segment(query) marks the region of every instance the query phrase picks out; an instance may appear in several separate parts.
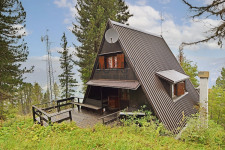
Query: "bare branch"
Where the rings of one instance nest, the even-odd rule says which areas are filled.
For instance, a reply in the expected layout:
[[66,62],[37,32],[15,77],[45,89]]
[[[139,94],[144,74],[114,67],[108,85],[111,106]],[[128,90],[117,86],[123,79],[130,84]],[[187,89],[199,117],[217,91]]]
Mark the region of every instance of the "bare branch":
[[210,17],[211,16],[219,17],[221,21],[221,23],[215,27],[210,28],[207,32],[207,33],[211,33],[211,35],[202,40],[197,41],[188,43],[184,42],[183,43],[184,47],[186,45],[193,45],[210,41],[211,40],[218,40],[218,44],[222,49],[223,41],[225,38],[225,0],[214,0],[209,4],[205,6],[199,6],[201,7],[195,6],[194,6],[191,4],[186,0],[181,0],[189,7],[190,11],[194,12],[195,14],[191,16],[190,17],[194,19],[202,16],[206,18]]

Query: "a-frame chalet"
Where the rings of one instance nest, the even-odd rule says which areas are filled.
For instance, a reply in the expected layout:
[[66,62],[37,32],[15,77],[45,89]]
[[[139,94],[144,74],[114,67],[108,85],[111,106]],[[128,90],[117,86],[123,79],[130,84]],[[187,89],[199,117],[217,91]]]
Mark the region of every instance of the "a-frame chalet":
[[[146,105],[148,109],[152,111],[153,113],[168,129],[173,130],[180,126],[181,121],[184,116],[188,116],[198,111],[193,107],[199,103],[199,95],[191,83],[188,77],[183,70],[175,57],[162,37],[122,24],[109,20],[102,41],[94,66],[90,79],[87,83],[88,86],[85,95],[83,103],[94,106],[91,108],[97,109],[99,108],[106,111],[111,110],[128,108],[130,110],[138,110],[141,106]],[[109,35],[105,36],[108,30]],[[111,38],[112,42],[106,39]]]

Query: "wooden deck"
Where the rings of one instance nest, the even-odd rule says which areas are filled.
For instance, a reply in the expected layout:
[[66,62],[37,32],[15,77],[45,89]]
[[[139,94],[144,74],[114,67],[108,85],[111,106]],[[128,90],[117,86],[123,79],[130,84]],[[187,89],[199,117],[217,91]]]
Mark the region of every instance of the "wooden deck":
[[[100,118],[110,114],[114,112],[105,112],[102,114],[96,111],[90,110],[82,109],[79,111],[78,112],[78,108],[73,108],[72,113],[72,121],[74,121],[78,127],[83,128],[92,127],[98,123],[103,123],[102,119],[100,119]],[[59,115],[52,118],[52,122],[59,120],[63,118],[69,117],[69,115],[68,113],[64,113],[64,114]],[[110,116],[105,119],[105,123],[108,120],[116,116]],[[67,123],[69,121],[68,119]],[[46,125],[45,123],[44,125]]]
[[[33,121],[45,126],[51,125],[51,124],[56,122],[59,123],[65,121],[72,121],[76,122],[77,126],[81,128],[92,127],[97,123],[110,124],[118,118],[118,113],[119,113],[117,109],[111,109],[102,113],[102,109],[95,109],[91,108],[96,105],[91,105],[92,107],[91,107],[79,109],[81,107],[76,107],[76,105],[81,106],[87,106],[87,104],[80,103],[79,100],[82,98],[70,97],[72,98],[68,98],[50,102],[34,105],[32,107],[33,117]],[[77,99],[77,102],[74,102],[75,99]]]

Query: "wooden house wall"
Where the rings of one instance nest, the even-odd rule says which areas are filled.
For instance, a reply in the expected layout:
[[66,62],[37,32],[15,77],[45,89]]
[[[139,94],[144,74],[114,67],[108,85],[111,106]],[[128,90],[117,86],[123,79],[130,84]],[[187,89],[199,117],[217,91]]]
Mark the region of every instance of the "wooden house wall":
[[106,40],[103,45],[102,50],[100,54],[108,53],[117,52],[122,52],[122,47],[121,49],[120,45],[118,41],[115,43],[108,43]]
[[132,90],[128,91],[130,92],[130,107],[135,108],[141,109],[140,108],[142,107],[140,106],[146,105],[149,109],[150,107],[148,100],[143,91],[141,87],[140,87],[136,90]]
[[[94,71],[94,74],[92,78],[93,79],[104,79],[121,80],[137,80],[135,74],[130,67],[130,65],[126,62],[128,62],[126,57],[125,56],[124,69],[115,68],[111,69],[107,69],[99,68],[98,70],[98,66]],[[119,43],[120,42],[112,43],[113,44],[106,42],[108,41],[104,41],[102,48],[102,49],[99,54],[101,56],[107,56],[111,54],[109,53],[116,54],[117,52],[121,53],[123,52],[121,47]]]
[[136,80],[136,78],[134,73],[130,68],[126,68],[124,69],[119,69],[103,70],[95,70],[95,75],[94,73],[93,79],[108,79],[123,80]]

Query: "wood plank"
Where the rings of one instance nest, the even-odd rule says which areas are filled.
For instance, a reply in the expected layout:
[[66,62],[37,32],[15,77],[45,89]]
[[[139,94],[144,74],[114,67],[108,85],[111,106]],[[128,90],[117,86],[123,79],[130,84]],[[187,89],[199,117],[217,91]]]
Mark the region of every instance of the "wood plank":
[[77,105],[89,108],[97,110],[100,110],[102,108],[100,107],[99,107],[92,105],[80,103],[74,102],[70,102],[72,103],[76,105]]
[[59,115],[72,111],[72,109],[66,109],[68,110],[63,110],[59,112],[51,114],[50,113],[48,117],[51,117]]

